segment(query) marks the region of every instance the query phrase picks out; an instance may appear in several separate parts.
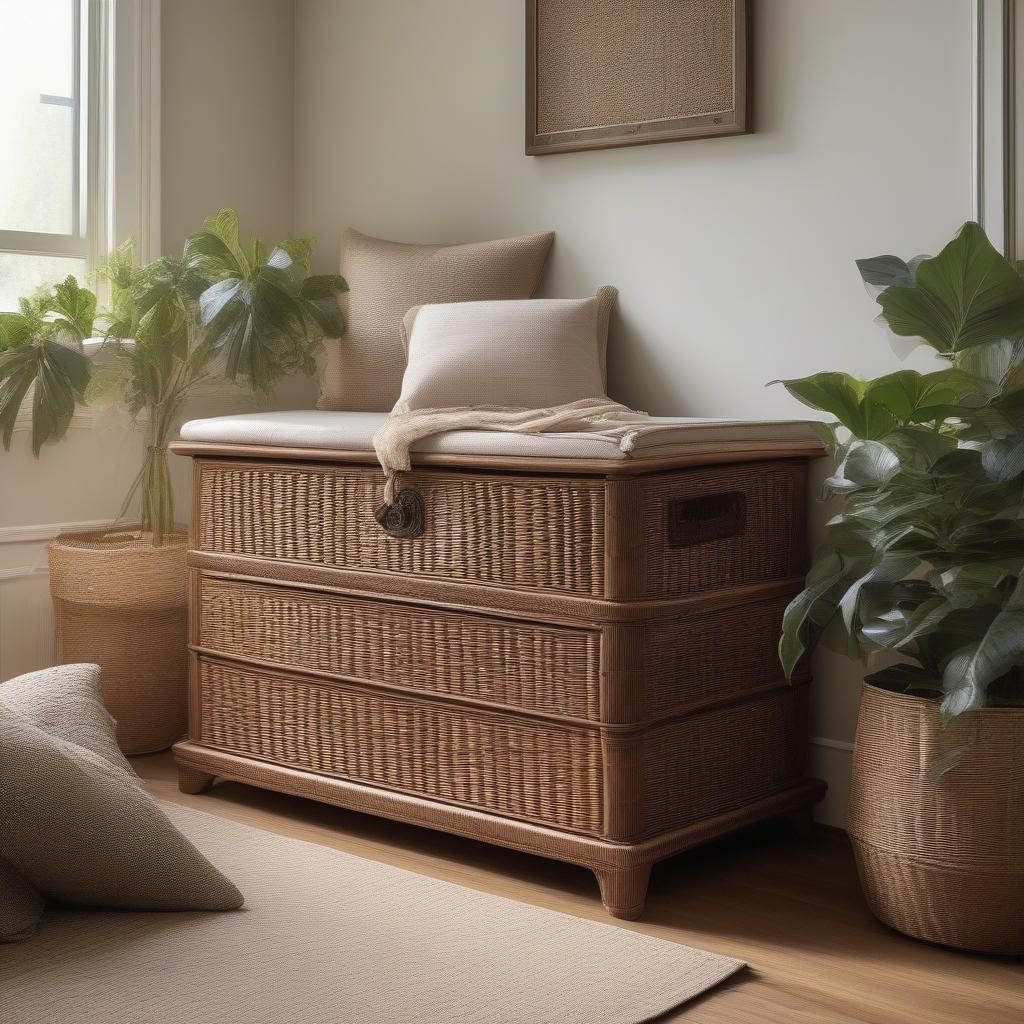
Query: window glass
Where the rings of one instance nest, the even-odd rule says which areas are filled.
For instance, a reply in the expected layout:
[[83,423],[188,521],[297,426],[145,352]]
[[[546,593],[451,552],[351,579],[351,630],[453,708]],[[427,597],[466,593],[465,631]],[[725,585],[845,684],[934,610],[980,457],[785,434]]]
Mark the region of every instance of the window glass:
[[39,287],[61,281],[69,275],[77,276],[79,283],[85,283],[86,263],[85,258],[33,255],[0,251],[0,311],[15,311],[18,307],[18,298],[29,295]]
[[61,234],[78,234],[75,218],[76,167],[79,149],[76,128],[76,2],[71,0],[0,0],[0,23],[3,27],[3,58],[0,62],[0,137],[3,141],[3,157],[0,161],[0,230]]

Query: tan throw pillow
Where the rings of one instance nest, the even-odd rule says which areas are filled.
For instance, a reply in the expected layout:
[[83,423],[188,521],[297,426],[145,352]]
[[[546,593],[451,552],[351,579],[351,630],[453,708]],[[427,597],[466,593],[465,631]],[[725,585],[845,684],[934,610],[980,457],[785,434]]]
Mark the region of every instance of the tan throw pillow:
[[134,771],[118,746],[116,740],[116,723],[103,704],[100,666],[85,663],[55,666],[10,679],[0,687],[0,699],[35,726],[56,737],[79,745],[98,754],[115,766],[134,775]]
[[553,231],[490,241],[446,246],[397,243],[367,236],[351,229],[343,235],[341,271],[351,290],[340,299],[346,319],[346,335],[326,342],[327,360],[322,380],[319,409],[353,411],[389,411],[399,396],[405,363],[400,337],[402,317],[415,304],[529,298],[537,290],[554,237]]
[[0,839],[0,854],[38,894],[70,906],[146,910],[220,910],[240,907],[244,897],[168,820],[116,747],[113,722],[100,701],[99,672],[95,666],[64,666],[0,685]]
[[409,311],[403,323],[403,336],[408,352],[408,362],[396,411],[487,405],[543,408],[605,395],[605,366],[609,315],[617,290],[606,285],[593,297],[578,300],[550,299],[424,305]]
[[[9,680],[0,689],[0,699],[14,707],[31,723],[62,738],[78,743],[125,767],[130,767],[113,739],[114,722],[103,706],[100,688],[100,671],[97,665],[77,664],[44,669]],[[0,858],[0,941],[15,941],[31,934],[43,913],[45,901],[9,863]]]

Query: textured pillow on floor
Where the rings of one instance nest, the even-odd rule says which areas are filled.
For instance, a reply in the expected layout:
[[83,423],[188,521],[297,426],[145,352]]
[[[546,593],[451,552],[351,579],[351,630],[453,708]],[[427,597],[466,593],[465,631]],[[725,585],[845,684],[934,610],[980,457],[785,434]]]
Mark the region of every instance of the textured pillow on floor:
[[395,412],[487,405],[537,409],[604,396],[608,321],[616,290],[606,285],[594,296],[579,300],[549,299],[432,304],[411,309],[403,320],[403,338],[408,350],[408,363]]
[[44,908],[44,900],[21,876],[8,862],[0,858],[0,943],[16,941],[27,937],[32,933],[42,916]]
[[341,271],[351,289],[341,299],[346,318],[346,335],[327,342],[327,361],[321,385],[320,409],[389,412],[399,395],[405,363],[401,342],[402,317],[412,306],[427,303],[530,298],[537,289],[555,235],[551,232],[449,246],[409,244],[380,240],[349,229],[343,237]]
[[145,910],[225,910],[240,907],[244,897],[177,831],[147,792],[115,744],[114,723],[102,705],[97,666],[62,666],[0,685],[0,846],[0,854],[40,895],[69,906]]

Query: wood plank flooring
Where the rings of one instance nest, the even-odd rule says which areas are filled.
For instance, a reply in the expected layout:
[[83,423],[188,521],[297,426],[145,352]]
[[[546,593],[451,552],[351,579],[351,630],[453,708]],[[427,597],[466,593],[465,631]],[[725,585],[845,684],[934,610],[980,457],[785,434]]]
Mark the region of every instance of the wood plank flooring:
[[154,795],[257,827],[499,895],[740,958],[752,965],[736,979],[662,1020],[697,1024],[1024,1024],[1024,966],[1014,960],[963,954],[906,939],[875,921],[862,902],[849,846],[840,832],[824,829],[803,840],[782,823],[773,823],[677,856],[654,867],[646,915],[638,922],[613,922],[603,913],[593,876],[584,869],[233,783],[218,784],[211,793],[190,797],[179,793],[169,753],[133,759]]

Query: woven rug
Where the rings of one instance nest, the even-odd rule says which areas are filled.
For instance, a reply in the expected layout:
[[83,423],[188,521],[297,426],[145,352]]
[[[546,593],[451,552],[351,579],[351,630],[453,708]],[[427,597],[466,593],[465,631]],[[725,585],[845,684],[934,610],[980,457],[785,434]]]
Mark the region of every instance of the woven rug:
[[244,910],[225,913],[116,913],[49,909],[37,933],[26,941],[0,947],[0,1019],[5,1024],[351,1024],[638,1024],[664,1013],[722,981],[743,966],[740,961],[500,898],[169,804],[162,805],[173,821],[247,896]]

